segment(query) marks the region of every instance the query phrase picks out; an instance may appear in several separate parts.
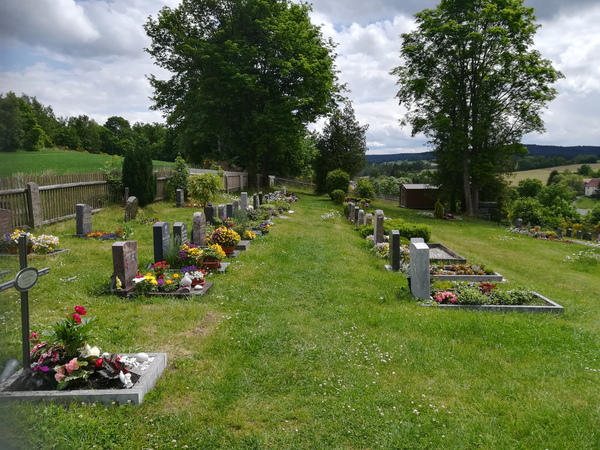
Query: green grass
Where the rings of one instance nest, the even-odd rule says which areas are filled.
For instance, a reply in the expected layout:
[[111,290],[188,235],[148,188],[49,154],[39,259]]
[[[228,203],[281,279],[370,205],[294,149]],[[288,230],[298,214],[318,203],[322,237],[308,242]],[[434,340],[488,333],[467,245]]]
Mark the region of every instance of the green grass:
[[587,197],[581,197],[576,200],[576,206],[577,208],[586,209],[593,209],[593,208],[598,202],[598,200]]
[[[110,155],[91,154],[74,151],[55,149],[44,149],[38,152],[26,152],[22,151],[9,153],[1,153],[2,163],[0,166],[0,177],[10,177],[17,173],[30,174],[48,173],[61,174],[71,174],[99,172],[104,165],[104,162],[110,160]],[[174,163],[159,161],[154,161],[154,166],[172,166]]]
[[[148,299],[127,300],[107,295],[108,279],[112,271],[110,243],[74,239],[75,220],[44,227],[43,232],[61,236],[61,246],[72,251],[53,257],[32,256],[30,265],[52,269],[30,293],[32,329],[48,326],[80,303],[100,320],[94,343],[107,352],[168,352],[169,367],[141,406],[110,406],[73,404],[69,407],[16,404],[0,407],[0,434],[8,448],[72,448],[74,442],[81,448],[163,448],[306,449],[379,448],[594,449],[600,447],[599,383],[599,368],[600,307],[598,299],[599,272],[564,258],[587,247],[515,236],[482,220],[439,221],[381,202],[387,216],[427,223],[433,227],[433,242],[442,242],[474,264],[482,263],[504,275],[513,284],[531,288],[565,306],[565,315],[448,311],[420,306],[403,293],[407,283],[403,275],[385,272],[384,261],[371,254],[351,226],[340,218],[322,219],[323,214],[335,208],[327,198],[304,194],[288,220],[278,219],[270,234],[259,238],[233,264],[227,275],[212,275],[213,290],[200,300]],[[0,292],[0,362],[20,356],[19,304],[16,291]],[[144,214],[170,221],[184,221],[191,225],[193,211],[159,203],[149,206]],[[113,206],[94,216],[94,228],[109,231],[120,227],[124,210]],[[152,259],[151,226],[135,225],[141,263]],[[18,271],[16,259],[2,258],[0,265]]]
[[[524,171],[519,171],[514,173],[515,177],[512,180],[512,185],[517,186],[519,181],[529,178],[542,180],[543,185],[546,185],[551,172],[555,170],[562,172],[566,169],[570,170],[572,172],[576,172],[580,168],[582,164],[574,164],[540,169],[536,169]],[[595,164],[589,164],[595,172],[600,168],[600,162]]]

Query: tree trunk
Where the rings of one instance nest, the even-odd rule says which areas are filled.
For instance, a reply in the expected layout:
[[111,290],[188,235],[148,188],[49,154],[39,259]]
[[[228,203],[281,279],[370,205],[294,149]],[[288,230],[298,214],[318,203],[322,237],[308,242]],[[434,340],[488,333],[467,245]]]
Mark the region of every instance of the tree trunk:
[[262,182],[264,183],[268,183],[270,173],[270,161],[269,154],[268,150],[263,153],[262,158]]
[[470,173],[468,159],[467,150],[464,150],[463,155],[463,188],[465,199],[465,204],[463,208],[465,213],[468,217],[473,217],[473,207],[471,191],[471,186]]
[[478,182],[474,180],[471,184],[471,191],[472,205],[475,215],[479,210],[479,187]]

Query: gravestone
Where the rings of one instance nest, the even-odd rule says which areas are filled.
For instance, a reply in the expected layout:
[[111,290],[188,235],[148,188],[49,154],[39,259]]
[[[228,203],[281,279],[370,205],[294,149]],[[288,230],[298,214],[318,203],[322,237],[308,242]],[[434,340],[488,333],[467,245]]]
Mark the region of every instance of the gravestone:
[[125,222],[128,222],[136,219],[138,210],[138,199],[134,196],[130,196],[127,200],[125,208]]
[[254,210],[258,210],[259,208],[259,202],[257,194],[253,194],[253,208]]
[[177,189],[176,192],[176,207],[183,207],[184,205],[184,191],[181,189]]
[[556,230],[556,234],[557,238],[562,238],[562,228],[558,227]]
[[263,203],[263,192],[261,191],[259,191],[258,195],[259,201],[259,205],[262,205]]
[[365,215],[365,225],[367,226],[371,226],[373,223],[373,214],[369,213]]
[[282,195],[285,196],[287,195],[286,190],[286,186],[283,186],[281,192],[282,190]]
[[517,220],[516,218],[515,224],[515,228],[520,229],[522,228],[523,220],[519,218]]
[[416,242],[411,238],[410,249],[410,263],[411,277],[410,282],[411,292],[413,296],[424,300],[429,300],[430,296],[430,286],[429,247],[423,242]]
[[585,234],[584,239],[590,241],[592,240],[592,233],[589,232]]
[[226,217],[229,218],[233,218],[233,203],[230,203],[226,204]]
[[80,237],[84,237],[92,232],[92,207],[88,205],[84,204],[76,204],[76,236]]
[[390,249],[390,261],[391,267],[393,271],[399,271],[400,267],[400,234],[399,230],[391,230]]
[[572,230],[571,228],[567,228],[566,231],[566,237],[570,237],[568,238],[572,237]]
[[576,237],[576,239],[581,239],[582,237],[582,232],[581,230],[577,230]]
[[355,206],[354,211],[354,220],[357,221],[358,221],[358,219],[360,208],[359,206]]
[[133,280],[137,275],[138,271],[137,241],[125,241],[123,242],[117,242],[112,245],[113,267],[114,274],[118,277],[122,284],[122,290],[126,291],[134,287]]
[[125,205],[127,200],[129,197],[129,189],[127,186],[124,190],[124,196],[122,201],[122,205]]
[[225,216],[226,212],[226,206],[222,204],[220,205],[218,205],[218,217],[222,219],[223,219],[227,216]]
[[246,210],[248,206],[248,197],[247,192],[242,192],[241,195],[240,203],[240,207],[242,210]]
[[210,205],[205,207],[204,206],[205,221],[209,223],[214,224],[215,209],[214,206]]
[[0,209],[0,236],[2,237],[7,234],[11,234],[13,230],[12,223],[12,211],[5,209]]
[[233,203],[233,210],[236,211],[240,210],[240,207],[241,201],[237,199],[235,199]]
[[365,221],[365,215],[364,210],[360,209],[358,215],[358,226],[363,226]]
[[173,226],[173,236],[174,242],[178,240],[180,245],[187,244],[188,240],[187,224],[186,224],[182,222],[175,222]]
[[192,237],[194,245],[204,245],[204,239],[206,236],[206,224],[207,218],[204,214],[200,212],[196,212],[193,216],[193,233]]
[[381,210],[376,210],[374,220],[374,243],[376,244],[384,242],[384,237],[383,239],[384,233],[383,227],[384,217],[384,212]]
[[166,255],[170,252],[170,227],[168,222],[158,222],[153,225],[154,260],[154,263],[163,261],[166,259]]
[[348,214],[347,218],[351,220],[353,219],[353,216],[355,205],[353,202],[348,202]]

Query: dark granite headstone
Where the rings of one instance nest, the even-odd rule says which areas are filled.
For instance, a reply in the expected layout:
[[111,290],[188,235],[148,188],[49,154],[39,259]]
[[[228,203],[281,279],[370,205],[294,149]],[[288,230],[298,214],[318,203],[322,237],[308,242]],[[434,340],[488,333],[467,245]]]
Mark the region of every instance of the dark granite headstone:
[[128,290],[133,287],[133,279],[137,276],[138,268],[137,242],[133,241],[126,241],[124,242],[117,242],[112,245],[113,265],[114,274],[118,277],[122,284],[122,290]]
[[123,199],[122,204],[125,205],[127,200],[129,199],[129,189],[130,188],[126,187],[124,189],[124,195]]
[[355,206],[354,211],[354,220],[357,221],[358,221],[359,212],[360,208],[359,206]]
[[523,224],[523,220],[519,218],[517,220],[516,218],[515,224],[515,228],[520,229],[521,229]]
[[188,241],[187,224],[186,224],[182,222],[175,222],[173,226],[173,235],[174,241],[178,240],[180,244],[181,245],[186,244]]
[[138,199],[134,196],[130,196],[127,200],[125,208],[125,217],[124,221],[127,222],[131,221],[136,219],[138,210]]
[[570,237],[568,238],[572,237],[572,230],[571,228],[567,228],[566,231],[566,237]]
[[166,256],[170,251],[170,227],[168,222],[158,222],[153,225],[154,260],[154,263],[164,261]]
[[259,205],[262,205],[263,203],[263,192],[261,191],[259,191],[258,195],[259,201]]
[[12,233],[13,229],[12,224],[12,211],[5,209],[0,209],[0,237],[3,237],[4,235]]
[[204,245],[204,240],[206,236],[206,225],[207,217],[200,212],[196,212],[193,216],[193,243],[196,245]]
[[562,228],[558,227],[556,230],[556,235],[558,238],[562,238],[562,230],[563,232]]
[[384,231],[383,227],[384,221],[384,214],[383,210],[376,210],[374,218],[374,243],[376,244],[384,242]]
[[589,232],[585,234],[584,239],[590,241],[592,240],[592,233]]
[[233,203],[229,203],[227,204],[226,205],[226,212],[227,218],[232,218],[233,216]]
[[582,237],[582,232],[581,230],[577,230],[576,237],[576,239],[581,239]]
[[399,230],[391,230],[390,249],[390,262],[393,271],[399,271],[400,267],[400,235]]
[[91,206],[84,204],[76,204],[76,236],[82,237],[86,236],[92,232],[92,210]]
[[181,189],[177,189],[176,192],[176,207],[183,207],[184,205],[184,191]]
[[205,219],[207,223],[209,223],[214,224],[215,210],[214,206],[211,205],[209,206],[204,207],[204,213],[206,217]]
[[258,197],[255,192],[255,194],[253,194],[253,206],[254,210],[258,210],[259,208],[259,202]]

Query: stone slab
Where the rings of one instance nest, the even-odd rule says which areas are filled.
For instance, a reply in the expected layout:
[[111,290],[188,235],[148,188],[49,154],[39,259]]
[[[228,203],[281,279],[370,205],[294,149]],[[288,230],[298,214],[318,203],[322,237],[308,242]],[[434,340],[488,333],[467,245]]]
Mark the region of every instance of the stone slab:
[[[544,301],[548,305],[464,305],[438,304],[436,307],[448,309],[464,309],[480,311],[503,312],[539,313],[553,313],[564,314],[564,307],[553,301],[552,301],[538,293],[534,292],[536,297]],[[423,304],[427,306],[432,306],[429,304]]]
[[241,253],[241,251],[239,250],[233,250],[235,251],[231,253],[226,255],[227,258],[238,258]]
[[[155,357],[146,370],[140,373],[140,377],[131,389],[65,390],[37,391],[9,391],[5,390],[21,375],[23,368],[0,385],[0,404],[5,404],[13,401],[32,402],[53,402],[61,404],[67,404],[72,402],[99,403],[110,405],[114,402],[118,404],[141,404],[145,395],[153,388],[167,366],[167,353],[148,353],[149,357]],[[136,356],[132,353],[122,355],[131,356]]]
[[[444,245],[440,243],[428,243],[427,245],[430,250],[430,260],[439,262],[441,264],[462,264],[466,263],[466,258],[465,258],[453,251],[448,248]],[[410,240],[413,242],[413,239],[422,239],[420,238],[414,238]]]
[[236,245],[235,250],[244,251],[248,250],[250,246],[251,242],[250,240],[242,240]]

